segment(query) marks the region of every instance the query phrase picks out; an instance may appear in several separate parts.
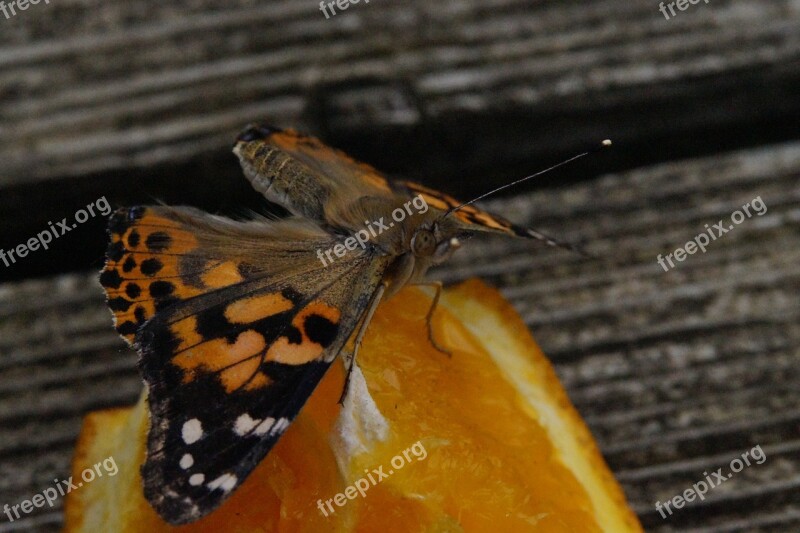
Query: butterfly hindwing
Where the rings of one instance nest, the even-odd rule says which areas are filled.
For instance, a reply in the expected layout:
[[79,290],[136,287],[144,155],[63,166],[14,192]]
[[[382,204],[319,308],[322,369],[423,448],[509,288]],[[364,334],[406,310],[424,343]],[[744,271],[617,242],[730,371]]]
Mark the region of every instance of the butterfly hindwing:
[[[121,332],[140,352],[140,368],[147,385],[151,419],[147,459],[142,469],[146,497],[169,523],[191,522],[215,508],[242,482],[286,430],[352,332],[381,278],[381,259],[354,252],[349,258],[323,268],[314,253],[315,244],[331,243],[329,236],[312,226],[295,221],[234,222],[186,208],[130,208],[118,212],[111,222],[112,243],[103,279],[116,320]],[[140,290],[127,289],[135,282]]]

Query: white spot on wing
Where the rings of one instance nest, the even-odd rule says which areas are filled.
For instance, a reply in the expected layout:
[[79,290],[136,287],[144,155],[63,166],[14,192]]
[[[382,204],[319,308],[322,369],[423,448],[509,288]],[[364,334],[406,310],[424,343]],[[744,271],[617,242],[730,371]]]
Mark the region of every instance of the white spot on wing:
[[234,427],[234,431],[237,435],[242,436],[249,434],[261,421],[260,419],[254,419],[247,413],[241,415],[236,419]]
[[288,426],[290,422],[286,417],[277,420],[272,417],[268,417],[262,421],[261,419],[253,419],[249,414],[245,413],[237,418],[234,427],[234,432],[240,436],[250,435],[254,434],[260,436],[266,435],[273,436],[282,433]]
[[201,423],[196,417],[184,423],[182,430],[182,438],[186,444],[192,444],[202,438],[203,434]]
[[275,422],[275,419],[272,417],[268,417],[255,428],[255,434],[259,435],[263,435],[267,433],[271,428]]
[[201,473],[196,473],[198,474],[193,474],[189,479],[189,484],[193,486],[197,486],[203,483],[204,479],[204,475]]
[[219,488],[226,492],[231,491],[236,485],[237,481],[237,477],[229,473],[226,473],[212,481],[207,484],[208,488],[213,490]]
[[282,433],[288,426],[290,422],[286,417],[279,419],[271,429],[270,432],[270,436]]
[[190,468],[193,464],[194,462],[193,458],[191,454],[184,454],[180,460],[180,467],[185,470],[186,469]]

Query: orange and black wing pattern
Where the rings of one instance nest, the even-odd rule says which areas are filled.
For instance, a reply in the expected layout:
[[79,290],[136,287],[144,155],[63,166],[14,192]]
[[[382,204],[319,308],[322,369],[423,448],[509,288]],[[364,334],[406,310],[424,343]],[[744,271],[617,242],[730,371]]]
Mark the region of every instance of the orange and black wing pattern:
[[323,267],[314,255],[314,248],[327,242],[325,234],[297,221],[236,222],[188,208],[138,207],[117,210],[110,222],[111,241],[101,278],[119,333],[139,351],[141,371],[147,386],[151,416],[147,460],[142,469],[145,494],[158,513],[173,525],[193,521],[214,509],[240,484],[282,435],[350,336],[380,278],[380,260],[365,254],[354,254],[347,260]]
[[[480,210],[471,205],[467,205],[456,211],[450,215],[475,231],[489,231],[503,233],[511,235],[518,235],[513,224],[501,217]],[[411,181],[399,180],[395,182],[395,188],[400,191],[406,191],[407,195],[412,196],[421,195],[430,207],[446,212],[464,203],[448,195]]]
[[530,238],[542,241],[548,245],[566,249],[586,255],[584,251],[578,246],[553,238],[537,230],[514,224],[502,217],[479,209],[471,205],[462,206],[463,202],[443,193],[411,181],[398,180],[391,183],[397,192],[404,192],[409,196],[421,195],[429,206],[446,213],[456,208],[448,216],[458,220],[466,231],[498,233],[518,237]]

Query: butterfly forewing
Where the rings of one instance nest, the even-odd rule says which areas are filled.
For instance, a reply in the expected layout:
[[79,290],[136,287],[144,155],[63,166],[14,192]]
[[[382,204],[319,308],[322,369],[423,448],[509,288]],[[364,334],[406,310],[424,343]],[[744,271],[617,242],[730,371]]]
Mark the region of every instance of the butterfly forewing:
[[[384,259],[361,252],[325,269],[319,262],[311,245],[319,235],[312,233],[302,239],[303,229],[286,225],[292,222],[259,222],[265,227],[259,231],[251,224],[199,219],[196,210],[168,208],[133,208],[119,211],[111,223],[112,246],[103,279],[120,332],[140,350],[140,367],[147,385],[151,418],[147,460],[142,470],[146,496],[159,513],[170,523],[186,523],[214,509],[243,481],[288,427],[352,332],[380,278]],[[271,237],[268,256],[252,247],[263,237]],[[284,240],[277,239],[270,225],[280,225]],[[273,268],[264,269],[265,256],[273,258]],[[226,239],[232,239],[234,245],[226,248]]]
[[[353,202],[365,196],[375,198],[395,198],[400,203],[420,194],[424,198],[429,207],[443,213],[461,205],[460,201],[448,195],[414,182],[402,180],[391,180],[369,165],[356,161],[340,151],[329,147],[316,138],[304,135],[292,130],[282,130],[269,126],[251,126],[241,134],[234,148],[253,186],[269,200],[279,204],[293,212],[326,223],[340,223],[337,209],[351,209]],[[460,222],[465,231],[492,232],[531,238],[541,238],[539,234],[513,224],[504,218],[467,205],[449,215]]]
[[358,162],[342,152],[329,147],[314,137],[304,135],[290,129],[282,130],[269,126],[250,126],[240,135],[234,147],[234,152],[239,158],[246,176],[254,187],[269,200],[282,206],[294,214],[323,223],[329,223],[331,211],[346,208],[348,204],[363,196],[391,197],[392,193],[387,179],[371,166]]

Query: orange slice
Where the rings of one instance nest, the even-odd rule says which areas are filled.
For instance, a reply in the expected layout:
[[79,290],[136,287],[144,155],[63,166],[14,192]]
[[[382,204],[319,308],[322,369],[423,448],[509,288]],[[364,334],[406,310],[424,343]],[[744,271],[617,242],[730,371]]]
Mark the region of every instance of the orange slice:
[[117,531],[158,533],[175,529],[196,532],[320,532],[481,532],[485,531],[588,532],[638,532],[642,530],[586,427],[571,404],[550,365],[511,306],[496,291],[475,280],[445,291],[434,321],[434,336],[454,353],[451,358],[439,352],[428,342],[424,318],[432,299],[420,289],[406,289],[378,310],[367,334],[344,408],[336,404],[343,382],[342,364],[335,364],[287,432],[249,478],[220,508],[193,524],[175,528],[163,522],[143,498],[139,468],[144,456],[147,413],[143,400],[136,407],[93,413],[84,420],[72,471],[77,480],[83,470],[112,456],[119,469],[117,475],[100,477],[67,495],[65,532]]

